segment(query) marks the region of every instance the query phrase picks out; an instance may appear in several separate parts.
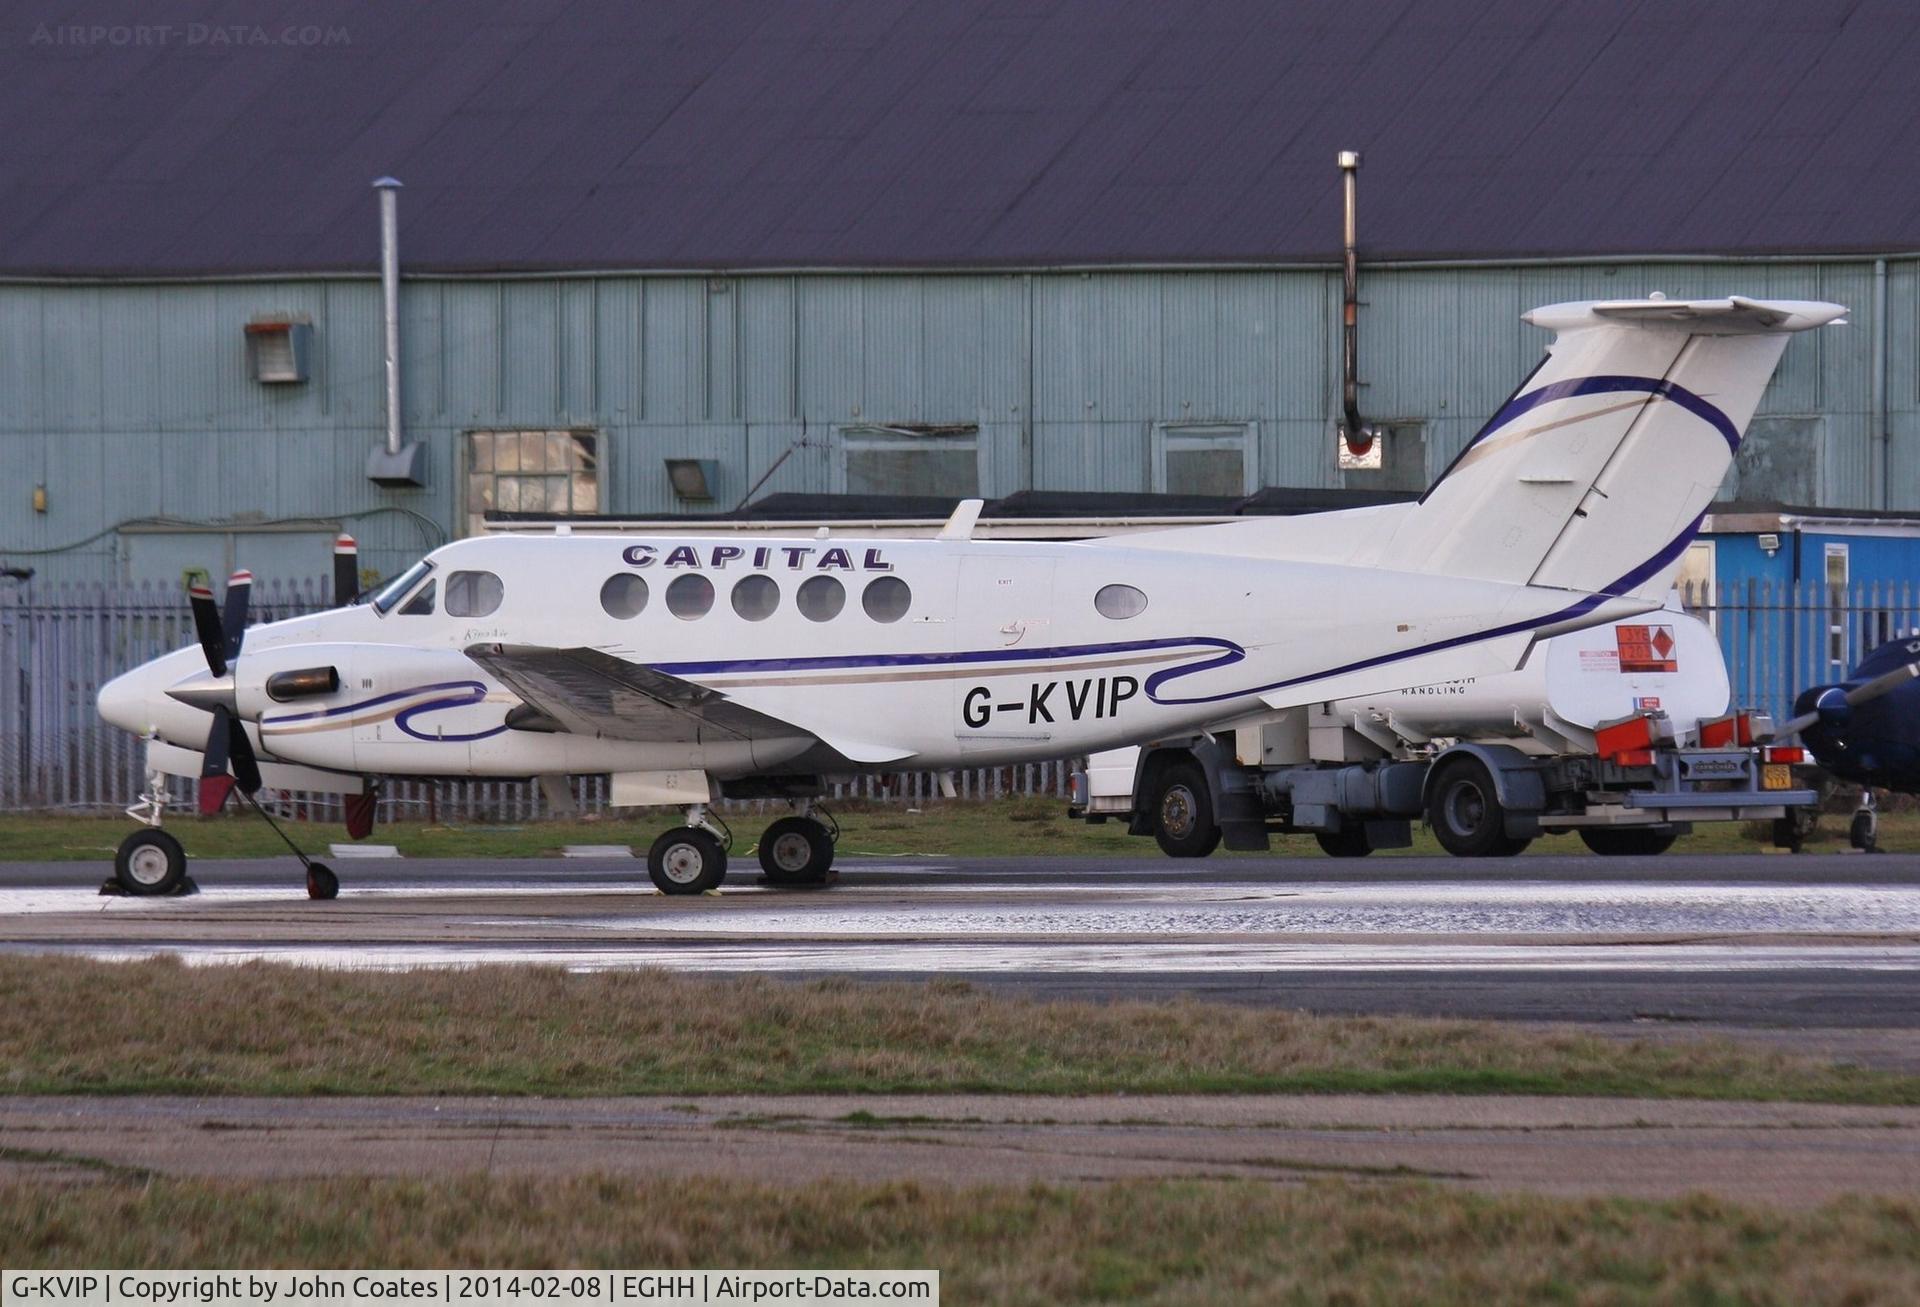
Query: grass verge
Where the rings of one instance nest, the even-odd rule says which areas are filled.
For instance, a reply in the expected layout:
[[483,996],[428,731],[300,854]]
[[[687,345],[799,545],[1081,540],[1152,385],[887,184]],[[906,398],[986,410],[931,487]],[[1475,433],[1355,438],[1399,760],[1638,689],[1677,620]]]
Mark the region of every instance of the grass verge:
[[[1065,800],[1029,798],[938,803],[917,811],[902,804],[857,803],[833,807],[845,833],[839,849],[850,854],[922,854],[956,856],[1043,856],[1053,854],[1159,857],[1151,839],[1131,837],[1119,821],[1096,826],[1067,818]],[[448,826],[408,820],[378,827],[372,841],[395,844],[405,857],[556,857],[567,844],[627,844],[640,853],[678,818],[659,811],[597,820],[541,821],[515,826]],[[111,862],[115,847],[133,827],[122,817],[71,814],[0,814],[0,860]],[[210,818],[182,817],[168,823],[194,857],[264,857],[285,855],[285,847],[256,815],[235,812]],[[1674,846],[1675,853],[1752,853],[1768,844],[1741,823],[1704,824]],[[1880,846],[1888,852],[1920,852],[1920,813],[1886,812],[1881,815]],[[1847,817],[1827,814],[1808,845],[1815,853],[1845,849]],[[1311,836],[1276,836],[1271,856],[1325,857]],[[295,822],[290,829],[313,848],[346,837],[334,824]],[[1587,854],[1586,847],[1570,835],[1535,840],[1528,853]],[[1384,851],[1375,856],[1439,855],[1443,852],[1424,826],[1417,826],[1411,849]],[[746,849],[772,814],[738,813],[731,817]],[[1221,852],[1216,857],[1269,857]]]
[[350,1180],[255,1183],[113,1178],[66,1183],[0,1182],[0,1261],[12,1271],[38,1267],[531,1267],[940,1268],[945,1302],[999,1304],[1126,1302],[1147,1304],[1404,1303],[1489,1305],[1550,1302],[1860,1304],[1920,1301],[1920,1203],[1849,1198],[1806,1212],[1743,1207],[1700,1196],[1670,1203],[1479,1195],[1425,1185],[1324,1182],[1288,1188],[1244,1182],[1120,1182],[1094,1186],[971,1187],[840,1182],[787,1187],[731,1180],[497,1179],[470,1177],[435,1181]]
[[1659,1044],[1456,1020],[1332,1016],[1191,1002],[1051,1002],[999,995],[961,983],[908,984],[689,977],[653,972],[585,974],[522,966],[371,974],[262,965],[196,969],[165,959],[130,964],[0,955],[0,1093],[389,1094],[599,1095],[841,1092],[1138,1093],[1243,1092],[1413,1092],[1539,1094],[1920,1104],[1920,1077],[1855,1068],[1723,1040]]

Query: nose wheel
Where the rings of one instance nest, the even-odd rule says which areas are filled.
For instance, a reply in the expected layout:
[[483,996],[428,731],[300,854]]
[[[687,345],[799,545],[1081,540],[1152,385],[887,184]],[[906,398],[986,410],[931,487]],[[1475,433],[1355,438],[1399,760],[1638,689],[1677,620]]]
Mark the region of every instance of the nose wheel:
[[136,896],[160,896],[181,893],[187,885],[187,856],[180,842],[167,832],[157,828],[145,828],[132,833],[122,841],[116,853],[114,883],[124,894]]

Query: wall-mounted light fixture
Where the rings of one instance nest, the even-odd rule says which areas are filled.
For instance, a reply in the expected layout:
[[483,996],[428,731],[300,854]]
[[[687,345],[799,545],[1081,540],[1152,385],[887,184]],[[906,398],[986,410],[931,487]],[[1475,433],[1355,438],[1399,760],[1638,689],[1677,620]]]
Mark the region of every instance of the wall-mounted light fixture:
[[312,330],[311,321],[304,315],[278,313],[254,316],[245,326],[248,369],[253,379],[262,384],[302,383],[308,380]]
[[48,509],[48,493],[45,484],[37,484],[32,488],[31,501],[33,511],[37,513],[46,513]]

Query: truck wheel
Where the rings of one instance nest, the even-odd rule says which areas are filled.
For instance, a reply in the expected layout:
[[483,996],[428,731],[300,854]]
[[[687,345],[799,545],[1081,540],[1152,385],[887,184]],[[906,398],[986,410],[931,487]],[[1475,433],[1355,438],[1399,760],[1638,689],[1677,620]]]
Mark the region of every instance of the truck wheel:
[[1161,771],[1151,810],[1154,836],[1161,849],[1170,857],[1205,857],[1215,850],[1221,839],[1221,832],[1214,818],[1212,802],[1204,771],[1198,763],[1188,760],[1172,764]]
[[1329,856],[1339,858],[1351,858],[1367,856],[1374,850],[1367,837],[1364,827],[1349,826],[1336,833],[1319,832],[1314,836],[1321,849]]
[[1448,761],[1439,768],[1429,791],[1427,818],[1440,845],[1452,855],[1466,857],[1512,857],[1527,847],[1531,840],[1511,838],[1505,833],[1505,813],[1489,770],[1475,758],[1463,756]]
[[1678,839],[1677,832],[1646,829],[1581,828],[1578,832],[1580,839],[1593,853],[1603,856],[1652,856],[1666,852]]

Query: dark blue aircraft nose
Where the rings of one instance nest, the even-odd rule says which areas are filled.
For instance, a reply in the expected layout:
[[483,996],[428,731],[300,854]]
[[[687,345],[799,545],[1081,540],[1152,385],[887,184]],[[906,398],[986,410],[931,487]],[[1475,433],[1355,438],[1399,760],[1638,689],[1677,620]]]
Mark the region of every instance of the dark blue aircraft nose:
[[1846,724],[1851,716],[1852,710],[1846,699],[1844,690],[1839,687],[1830,687],[1819,695],[1814,705],[1822,725],[1829,729],[1838,729]]

